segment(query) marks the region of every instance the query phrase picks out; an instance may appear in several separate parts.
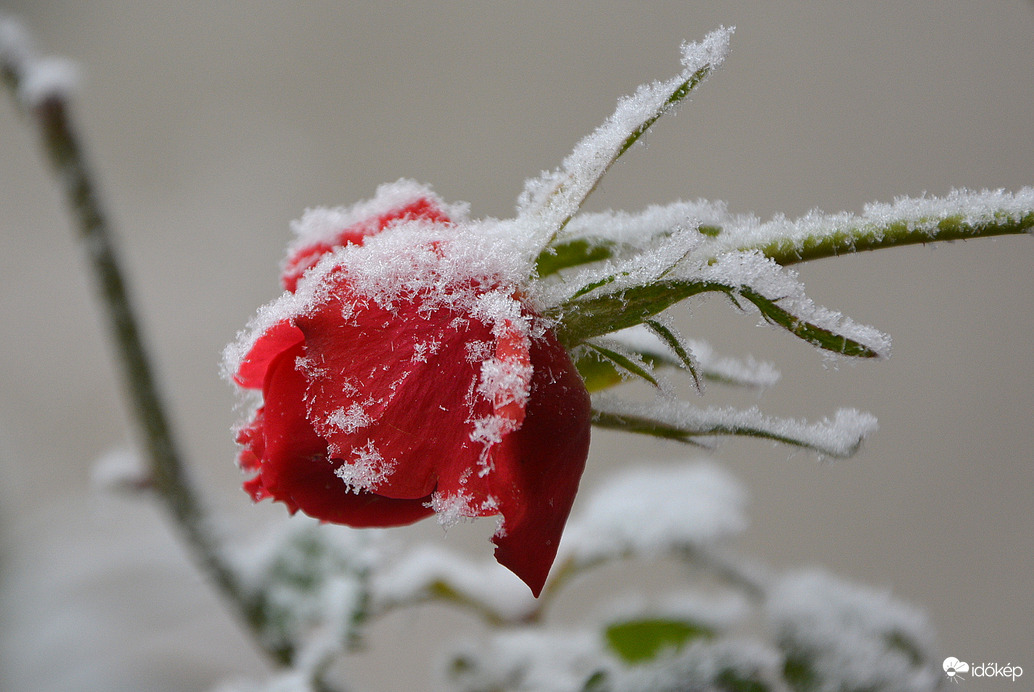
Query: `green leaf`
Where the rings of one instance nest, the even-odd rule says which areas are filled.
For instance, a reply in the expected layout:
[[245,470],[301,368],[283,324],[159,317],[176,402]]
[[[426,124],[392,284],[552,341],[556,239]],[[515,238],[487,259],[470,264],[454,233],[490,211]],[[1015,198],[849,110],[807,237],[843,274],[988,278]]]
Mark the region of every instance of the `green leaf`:
[[605,638],[608,645],[624,662],[632,664],[644,663],[654,659],[662,652],[679,650],[692,640],[712,638],[715,634],[713,630],[697,623],[678,620],[657,618],[622,622],[609,625],[605,631]]
[[594,408],[591,414],[591,424],[601,428],[619,430],[632,433],[643,434],[690,444],[699,444],[691,438],[713,434],[704,431],[690,430],[676,424],[651,418],[646,416],[601,411]]
[[1034,189],[1026,187],[1014,192],[1002,190],[984,191],[955,190],[944,197],[899,198],[891,204],[868,205],[862,214],[840,214],[824,215],[813,212],[793,223],[781,218],[759,227],[731,228],[725,230],[708,251],[713,258],[725,252],[756,250],[783,266],[835,256],[899,246],[1034,232]]
[[583,286],[573,294],[572,299],[577,299],[596,290],[612,283],[622,276],[627,276],[627,273],[606,276],[602,279],[592,282]]
[[735,670],[731,669],[724,669],[719,673],[715,679],[715,689],[721,692],[769,692],[770,688],[767,684],[761,681],[745,677]]
[[604,692],[611,689],[609,681],[609,677],[606,671],[600,670],[595,672],[587,678],[582,688],[582,692]]
[[615,112],[590,135],[580,141],[558,170],[547,172],[535,180],[529,180],[519,205],[519,217],[537,217],[549,234],[542,246],[548,246],[579,209],[609,169],[661,116],[670,111],[710,74],[724,57],[731,30],[723,28],[709,34],[698,52],[696,45],[684,47],[683,68],[680,74],[662,83],[657,82],[640,88],[633,97],[621,99]]
[[580,238],[552,245],[544,250],[536,260],[536,270],[539,277],[545,277],[571,267],[578,266],[611,258],[617,246],[615,242],[601,238]]
[[794,692],[811,692],[817,688],[819,681],[812,662],[802,654],[797,653],[787,656],[783,669],[783,677]]
[[586,349],[577,351],[574,355],[574,363],[585,384],[587,390],[592,393],[604,390],[622,383],[625,381],[613,362],[605,358],[593,350]]
[[620,368],[645,380],[659,388],[659,383],[648,370],[640,365],[630,358],[618,352],[593,343],[587,343],[586,346],[613,363]]

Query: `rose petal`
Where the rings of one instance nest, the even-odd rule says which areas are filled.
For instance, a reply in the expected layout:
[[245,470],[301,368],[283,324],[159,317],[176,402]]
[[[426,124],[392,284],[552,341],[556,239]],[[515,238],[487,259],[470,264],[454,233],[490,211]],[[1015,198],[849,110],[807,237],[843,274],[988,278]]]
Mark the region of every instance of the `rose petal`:
[[241,363],[233,380],[241,387],[257,389],[262,387],[271,361],[279,355],[293,346],[302,342],[304,337],[299,329],[293,325],[290,319],[284,319],[274,325],[261,335],[251,348]]
[[327,443],[331,454],[356,467],[374,460],[379,465],[365,473],[358,467],[352,477],[356,485],[393,498],[420,498],[428,496],[441,481],[476,483],[475,472],[485,446],[471,439],[476,421],[490,416],[493,404],[476,391],[481,366],[472,343],[491,349],[491,330],[485,325],[448,308],[422,312],[420,297],[395,302],[390,310],[353,293],[342,278],[325,301],[296,321],[307,339],[304,369],[309,383],[306,393],[309,421]]
[[364,492],[349,492],[335,472],[336,464],[327,457],[326,443],[316,434],[306,417],[303,396],[307,384],[305,376],[296,368],[296,362],[304,353],[303,344],[296,344],[273,359],[268,371],[264,388],[265,405],[262,418],[264,452],[259,474],[262,491],[287,505],[292,512],[298,510],[321,520],[358,527],[406,525],[430,515],[429,497],[406,500],[391,499]]
[[590,401],[587,391],[568,354],[550,331],[541,339],[533,340],[531,347],[531,361],[534,368],[529,399],[522,427],[495,449],[494,461],[495,470],[491,478],[493,494],[499,498],[503,524],[493,540],[496,544],[495,558],[527,583],[536,597],[540,593],[556,555],[561,535],[575,497],[588,453],[590,433]]

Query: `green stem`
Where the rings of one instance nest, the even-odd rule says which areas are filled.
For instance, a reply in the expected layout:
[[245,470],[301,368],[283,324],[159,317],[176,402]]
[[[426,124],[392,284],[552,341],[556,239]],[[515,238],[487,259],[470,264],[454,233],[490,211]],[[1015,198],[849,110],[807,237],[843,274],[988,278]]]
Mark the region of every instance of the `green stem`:
[[[114,239],[70,117],[64,95],[51,95],[33,104],[23,104],[27,113],[36,122],[47,159],[69,205],[80,241],[87,255],[118,355],[130,410],[145,448],[152,486],[170,514],[195,559],[257,636],[263,629],[262,599],[249,593],[214,539],[207,520],[207,514],[176,446],[172,429],[141,334],[115,248]],[[5,64],[0,66],[4,82],[16,97],[22,77],[21,65]],[[277,664],[289,664],[294,652],[288,650],[263,648]]]
[[996,215],[991,221],[972,222],[961,214],[920,221],[896,221],[885,224],[870,223],[852,227],[847,227],[799,240],[787,238],[777,238],[765,243],[753,244],[737,248],[741,250],[756,249],[783,266],[835,256],[898,246],[1026,233],[1034,231],[1034,211],[1021,216]]

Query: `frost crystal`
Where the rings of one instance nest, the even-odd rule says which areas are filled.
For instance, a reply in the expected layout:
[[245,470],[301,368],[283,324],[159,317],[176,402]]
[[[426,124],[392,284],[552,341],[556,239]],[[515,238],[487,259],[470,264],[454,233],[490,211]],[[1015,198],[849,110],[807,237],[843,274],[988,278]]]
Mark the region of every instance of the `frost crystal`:
[[375,491],[395,470],[397,462],[393,460],[387,460],[379,453],[371,439],[364,447],[354,450],[353,456],[335,470],[335,474],[344,481],[347,487],[357,493],[363,490]]

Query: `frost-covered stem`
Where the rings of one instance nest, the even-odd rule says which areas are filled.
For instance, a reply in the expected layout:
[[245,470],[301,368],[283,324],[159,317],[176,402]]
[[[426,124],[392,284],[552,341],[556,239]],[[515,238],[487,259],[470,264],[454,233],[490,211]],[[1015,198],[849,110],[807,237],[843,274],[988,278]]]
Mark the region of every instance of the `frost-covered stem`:
[[[212,535],[200,497],[195,489],[175,443],[171,426],[142,337],[115,249],[114,239],[70,117],[64,93],[56,92],[32,102],[19,101],[24,110],[36,123],[47,158],[70,208],[79,238],[86,252],[119,358],[130,409],[146,451],[152,488],[162,500],[197,561],[257,635],[263,626],[261,602],[246,591]],[[4,82],[18,99],[25,63],[5,60],[0,67]],[[293,652],[266,650],[277,663],[288,663]]]
[[1018,217],[1004,214],[989,220],[974,221],[961,214],[947,216],[941,219],[898,221],[882,224],[868,224],[839,229],[827,234],[818,234],[800,241],[784,238],[776,238],[766,243],[738,248],[743,250],[755,249],[784,266],[828,257],[898,246],[935,242],[961,240],[1002,235],[1029,233],[1034,229],[1034,211]]

